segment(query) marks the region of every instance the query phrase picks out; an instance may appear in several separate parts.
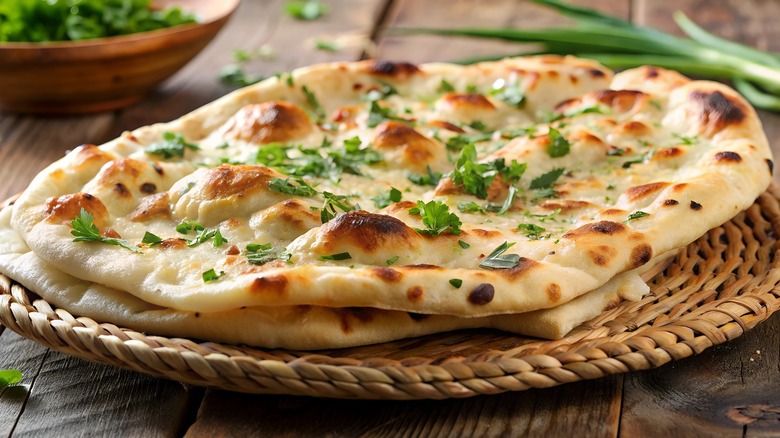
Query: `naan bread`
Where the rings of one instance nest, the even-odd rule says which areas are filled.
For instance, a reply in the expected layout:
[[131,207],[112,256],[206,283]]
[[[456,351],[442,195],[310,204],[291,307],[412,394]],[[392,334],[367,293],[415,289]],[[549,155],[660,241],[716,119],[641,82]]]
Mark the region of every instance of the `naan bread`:
[[[608,284],[636,284],[637,273],[658,256],[679,249],[749,206],[771,181],[772,155],[755,111],[737,93],[722,84],[690,80],[674,72],[647,66],[615,75],[595,62],[568,57],[542,56],[466,66],[372,62],[328,64],[306,68],[242,89],[173,122],[140,128],[102,146],[83,145],[39,174],[12,208],[11,227],[31,250],[30,264],[62,270],[62,281],[93,285],[110,302],[130,301],[183,314],[209,314],[215,321],[230,313],[262,312],[269,321],[300,318],[294,309],[309,305],[316,320],[337,321],[338,310],[353,307],[385,310],[388,327],[411,313],[430,315],[431,323],[366,336],[367,343],[462,326],[497,326],[495,315],[520,314],[559,307]],[[98,242],[74,242],[72,222],[84,209],[105,237],[125,240],[135,251]],[[506,325],[511,330],[554,337],[582,320],[572,314],[568,325],[558,320],[545,330]],[[184,234],[175,229],[182,223],[198,223],[204,243],[195,246],[198,232]],[[303,345],[283,336],[264,345]],[[16,279],[30,282],[37,274],[15,269]],[[147,232],[162,241],[141,244]],[[12,271],[10,263],[0,261],[0,272]],[[274,322],[271,330],[287,330]]]

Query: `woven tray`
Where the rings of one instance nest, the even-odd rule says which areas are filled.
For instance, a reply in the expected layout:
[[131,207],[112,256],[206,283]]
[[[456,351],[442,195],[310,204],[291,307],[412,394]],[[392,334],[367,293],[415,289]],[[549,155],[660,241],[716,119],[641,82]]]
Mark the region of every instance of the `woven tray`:
[[252,393],[282,393],[341,398],[404,399],[465,397],[545,387],[608,375],[652,368],[696,354],[709,347],[737,337],[769,317],[780,305],[780,189],[773,187],[750,208],[722,226],[709,231],[705,236],[681,251],[665,271],[651,280],[651,293],[640,302],[627,302],[578,327],[562,340],[542,341],[490,330],[468,330],[348,349],[311,352],[272,350],[153,336],[75,315],[52,306],[12,280],[0,275],[0,323],[18,333],[62,353],[198,385]]

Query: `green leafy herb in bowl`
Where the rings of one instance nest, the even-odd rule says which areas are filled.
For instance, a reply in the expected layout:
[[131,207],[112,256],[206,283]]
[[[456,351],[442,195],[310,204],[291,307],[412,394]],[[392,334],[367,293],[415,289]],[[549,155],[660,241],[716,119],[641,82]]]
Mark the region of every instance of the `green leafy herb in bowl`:
[[195,15],[184,11],[180,6],[173,6],[158,10],[151,8],[151,0],[4,0],[0,4],[0,42],[30,42],[75,41],[145,32],[183,24],[196,23]]

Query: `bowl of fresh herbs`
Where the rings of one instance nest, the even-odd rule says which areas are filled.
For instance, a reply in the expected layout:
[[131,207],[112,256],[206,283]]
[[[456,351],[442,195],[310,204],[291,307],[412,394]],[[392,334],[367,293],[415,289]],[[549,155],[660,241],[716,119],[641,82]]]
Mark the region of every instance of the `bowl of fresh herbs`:
[[0,5],[0,110],[24,113],[49,114],[77,114],[117,109],[136,102],[190,61],[214,38],[239,4],[240,0],[1,0]]

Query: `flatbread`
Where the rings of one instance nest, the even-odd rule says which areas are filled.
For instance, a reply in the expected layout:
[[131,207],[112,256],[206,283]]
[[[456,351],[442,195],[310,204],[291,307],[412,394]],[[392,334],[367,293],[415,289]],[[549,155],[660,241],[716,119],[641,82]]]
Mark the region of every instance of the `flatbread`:
[[[39,174],[13,207],[10,227],[32,251],[29,262],[44,271],[53,265],[65,275],[61,281],[94,285],[104,296],[132,296],[144,305],[184,312],[214,315],[217,327],[232,324],[221,316],[248,308],[289,321],[268,328],[280,332],[296,325],[291,309],[314,308],[314,320],[335,320],[339,308],[372,308],[391,319],[376,326],[389,327],[411,314],[431,315],[429,330],[438,331],[454,326],[494,326],[495,316],[559,308],[575,299],[612,283],[636,285],[637,271],[662,255],[679,249],[749,206],[771,181],[772,156],[757,115],[741,96],[723,84],[690,80],[674,72],[648,66],[616,74],[589,60],[546,55],[465,66],[377,62],[339,63],[309,67],[242,89],[173,122],[141,128],[101,146],[83,145]],[[73,220],[88,211],[103,236],[124,240],[130,249],[98,242],[74,242]],[[555,338],[591,310],[539,330],[514,324],[512,330]],[[412,329],[382,330],[364,338],[372,342],[419,334]],[[188,221],[205,229],[197,246],[198,232],[182,233],[175,228]],[[304,345],[297,335],[281,336],[267,345]],[[31,282],[39,272],[15,269],[16,280]],[[162,242],[140,243],[149,232]],[[12,271],[10,262],[0,261],[0,271]],[[93,306],[117,309],[112,303]]]

